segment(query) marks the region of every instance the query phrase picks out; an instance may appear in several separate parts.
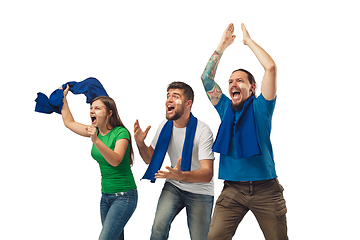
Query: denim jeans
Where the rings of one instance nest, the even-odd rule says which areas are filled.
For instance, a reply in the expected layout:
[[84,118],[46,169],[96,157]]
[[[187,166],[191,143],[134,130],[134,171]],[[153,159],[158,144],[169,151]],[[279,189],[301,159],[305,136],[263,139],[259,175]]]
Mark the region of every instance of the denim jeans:
[[122,192],[113,194],[108,194],[102,193],[102,196],[100,206],[101,220],[103,227],[98,240],[124,240],[124,235],[123,231],[124,227],[132,215],[135,210],[137,205],[138,197],[137,190],[135,189],[126,192]]
[[214,200],[214,196],[191,193],[182,190],[168,182],[166,182],[160,195],[155,216],[154,222],[152,227],[151,240],[164,240],[168,239],[171,223],[179,212],[185,207],[187,215],[187,221],[191,239],[194,240],[206,240],[210,225],[212,209]]

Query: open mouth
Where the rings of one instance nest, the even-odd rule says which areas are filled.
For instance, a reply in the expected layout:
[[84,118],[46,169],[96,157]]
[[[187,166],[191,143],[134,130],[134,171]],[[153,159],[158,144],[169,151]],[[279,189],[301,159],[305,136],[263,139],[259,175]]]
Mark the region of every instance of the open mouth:
[[167,112],[172,112],[175,108],[175,107],[168,105],[167,108]]
[[91,116],[91,121],[93,125],[96,121],[96,117],[95,116]]
[[234,89],[233,91],[232,89],[232,97],[235,101],[236,100],[240,98],[240,91]]

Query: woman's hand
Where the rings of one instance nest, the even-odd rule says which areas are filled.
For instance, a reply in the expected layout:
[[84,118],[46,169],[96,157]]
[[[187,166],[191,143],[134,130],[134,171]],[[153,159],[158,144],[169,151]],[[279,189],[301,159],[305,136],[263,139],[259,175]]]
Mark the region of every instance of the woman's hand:
[[[63,93],[65,99],[67,95],[69,90],[69,86],[68,83],[65,90],[63,90]],[[61,85],[58,89],[63,89]]]
[[94,144],[97,139],[98,141],[97,130],[96,128],[92,126],[89,126],[85,128],[88,132],[89,137],[90,137],[92,142],[93,142]]

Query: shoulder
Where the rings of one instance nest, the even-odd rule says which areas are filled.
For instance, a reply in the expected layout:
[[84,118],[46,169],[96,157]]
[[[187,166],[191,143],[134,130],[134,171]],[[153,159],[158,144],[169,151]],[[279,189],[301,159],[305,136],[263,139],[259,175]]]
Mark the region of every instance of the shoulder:
[[158,125],[157,132],[160,132],[164,126],[167,122],[167,120],[164,120]]
[[166,124],[167,120],[163,120],[158,126],[158,127],[154,136],[152,140],[150,145],[151,145],[152,148],[155,149],[157,141],[159,137],[161,131],[165,124]]
[[260,95],[253,100],[256,101],[266,104],[274,104],[276,101],[277,96],[275,96],[275,98],[271,100],[269,100],[265,99],[265,98],[261,92]]
[[130,135],[129,131],[124,127],[122,126],[118,126],[114,128],[111,131],[116,139],[119,140],[117,139],[127,138],[125,139],[130,139]]
[[209,126],[204,122],[198,119],[198,122],[196,131],[200,131],[201,132],[206,131],[211,132],[211,130]]
[[196,137],[199,141],[212,140],[213,136],[213,134],[210,127],[205,123],[202,121],[198,119],[198,122],[196,130]]
[[255,112],[259,111],[267,115],[271,116],[273,113],[275,106],[277,97],[275,95],[275,98],[271,100],[266,100],[262,94],[261,94],[256,98],[254,100],[254,108]]
[[223,107],[225,104],[226,106],[229,105],[230,100],[231,101],[229,97],[228,97],[224,94],[223,93],[219,100],[217,104],[213,106],[217,109]]
[[218,104],[214,106],[221,118],[222,119],[227,109],[230,104],[231,100],[224,94],[222,94],[221,98],[219,100]]

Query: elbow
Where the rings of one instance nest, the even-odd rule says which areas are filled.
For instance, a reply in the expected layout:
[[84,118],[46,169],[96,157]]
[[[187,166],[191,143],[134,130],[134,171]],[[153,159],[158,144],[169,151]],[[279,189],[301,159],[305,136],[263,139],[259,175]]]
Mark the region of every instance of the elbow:
[[116,160],[110,163],[109,164],[114,167],[115,167],[119,166],[122,161],[122,159],[116,159]]
[[210,176],[206,179],[205,183],[210,183],[213,177],[212,175]]
[[277,72],[277,68],[275,62],[274,62],[270,63],[270,64],[266,66],[265,71],[272,72],[276,73]]
[[142,160],[146,163],[145,164],[149,165],[151,160],[152,159],[144,159]]
[[64,122],[64,126],[69,129],[70,129],[70,127],[68,123],[66,122]]
[[63,119],[64,126],[69,129],[72,130],[72,126],[74,121],[69,120],[67,119]]
[[209,170],[208,171],[205,175],[204,179],[204,183],[208,183],[211,182],[211,181],[213,177],[213,171]]

